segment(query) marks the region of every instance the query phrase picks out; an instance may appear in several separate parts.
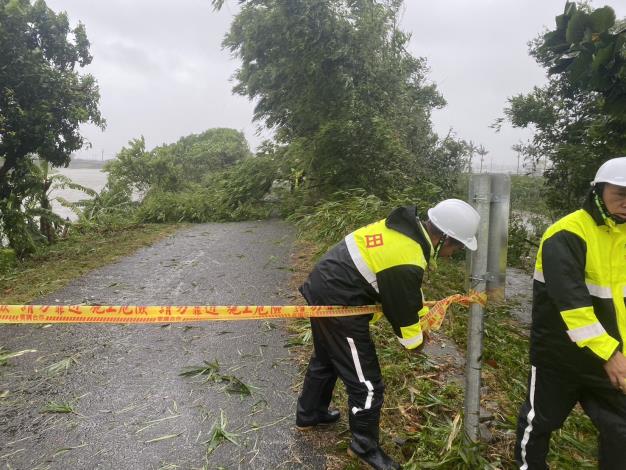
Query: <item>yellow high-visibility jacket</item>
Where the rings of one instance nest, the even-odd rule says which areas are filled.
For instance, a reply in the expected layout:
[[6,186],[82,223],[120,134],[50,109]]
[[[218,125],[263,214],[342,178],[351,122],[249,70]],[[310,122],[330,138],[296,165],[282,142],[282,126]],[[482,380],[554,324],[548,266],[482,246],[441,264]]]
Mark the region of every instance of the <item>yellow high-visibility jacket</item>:
[[626,334],[626,226],[603,216],[590,197],[583,208],[564,217],[547,229],[542,239],[535,266],[533,294],[533,322],[531,330],[531,360],[532,364],[568,369],[572,372],[605,375],[602,365],[618,349],[624,353],[624,338]]
[[419,318],[429,310],[423,304],[422,282],[433,248],[426,230],[416,216],[416,207],[406,206],[394,210],[387,218],[361,228],[347,235],[344,240],[333,247],[317,264],[300,290],[311,305],[346,305],[353,306],[380,303],[385,315],[402,345],[411,350],[422,344],[423,338]]

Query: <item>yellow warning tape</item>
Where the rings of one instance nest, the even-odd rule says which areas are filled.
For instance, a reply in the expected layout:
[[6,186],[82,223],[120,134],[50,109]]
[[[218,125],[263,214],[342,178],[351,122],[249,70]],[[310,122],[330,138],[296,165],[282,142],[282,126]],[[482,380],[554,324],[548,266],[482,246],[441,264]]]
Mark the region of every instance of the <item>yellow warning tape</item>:
[[[352,307],[338,306],[102,306],[80,305],[0,305],[0,323],[142,323],[169,323],[226,320],[246,320],[288,318],[333,317],[361,315],[382,312],[381,307],[376,305]],[[485,304],[486,296],[473,293],[468,296],[457,294],[437,302],[431,302],[432,306],[429,313],[419,321],[424,329],[439,329],[449,306],[453,303],[465,305],[475,302]]]
[[451,304],[457,304],[465,306],[466,307],[473,303],[477,303],[481,305],[486,305],[487,299],[486,293],[480,293],[473,290],[469,295],[459,294],[452,295],[436,302],[426,302],[426,304],[431,306],[429,312],[420,319],[420,323],[423,331],[437,330],[441,327],[447,311]]

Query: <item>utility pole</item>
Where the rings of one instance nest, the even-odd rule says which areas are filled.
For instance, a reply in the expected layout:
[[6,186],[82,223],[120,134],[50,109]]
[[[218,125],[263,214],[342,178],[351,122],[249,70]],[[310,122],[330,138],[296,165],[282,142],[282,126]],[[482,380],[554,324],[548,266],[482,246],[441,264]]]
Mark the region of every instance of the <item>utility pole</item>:
[[480,173],[482,173],[483,169],[484,157],[489,153],[482,144],[478,147],[477,152],[481,157]]

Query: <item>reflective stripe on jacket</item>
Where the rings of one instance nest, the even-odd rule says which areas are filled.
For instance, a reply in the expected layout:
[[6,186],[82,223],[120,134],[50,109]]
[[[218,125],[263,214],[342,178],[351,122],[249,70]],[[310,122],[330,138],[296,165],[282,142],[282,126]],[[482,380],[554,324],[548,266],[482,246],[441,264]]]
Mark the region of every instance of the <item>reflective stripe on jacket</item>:
[[387,218],[361,228],[346,236],[344,240],[331,249],[318,263],[300,290],[310,304],[359,305],[381,303],[384,314],[392,326],[400,342],[408,349],[417,348],[424,340],[418,318],[428,310],[423,304],[423,295],[421,289],[424,272],[433,249],[428,235],[416,216],[416,209],[413,205],[396,209]]
[[602,365],[618,348],[623,351],[623,339],[626,335],[626,227],[604,218],[589,198],[584,208],[566,216],[548,228],[542,239],[535,267],[533,295],[533,324],[531,334],[531,362],[535,365],[547,365],[568,367],[578,372],[590,372],[604,376]]

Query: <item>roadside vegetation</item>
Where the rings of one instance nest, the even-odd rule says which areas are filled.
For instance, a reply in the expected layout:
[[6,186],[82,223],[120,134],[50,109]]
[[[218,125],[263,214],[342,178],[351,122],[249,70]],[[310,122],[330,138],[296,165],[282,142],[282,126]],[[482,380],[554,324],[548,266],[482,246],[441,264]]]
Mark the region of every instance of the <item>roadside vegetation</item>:
[[[395,205],[416,204],[422,214],[434,203],[446,197],[466,197],[467,172],[477,154],[483,158],[489,151],[453,134],[436,135],[431,122],[431,111],[444,107],[446,101],[428,77],[428,62],[407,52],[410,35],[399,29],[402,0],[292,0],[243,0],[223,44],[240,62],[233,91],[256,102],[255,120],[273,130],[275,137],[252,152],[241,131],[218,128],[180,138],[177,142],[148,149],[142,136],[131,140],[106,167],[108,183],[100,193],[87,192],[85,201],[65,204],[76,212],[77,221],[69,224],[50,209],[50,190],[71,183],[52,173],[51,168],[67,166],[71,153],[85,144],[78,127],[84,123],[106,126],[98,108],[99,94],[95,78],[78,71],[92,60],[84,26],[71,29],[66,14],[52,12],[43,1],[0,0],[0,63],[8,65],[0,69],[0,294],[3,303],[21,303],[57,289],[70,279],[172,232],[178,224],[283,217],[299,226],[304,248],[294,269],[302,276],[320,254],[354,228],[386,216]],[[608,6],[592,10],[588,4],[567,3],[556,27],[532,41],[530,53],[546,70],[550,82],[525,95],[510,97],[496,128],[506,123],[535,130],[531,140],[516,147],[531,168],[545,167],[543,176],[513,176],[508,264],[531,271],[540,235],[548,224],[579,205],[598,164],[611,157],[626,154],[626,59],[623,55],[626,29]],[[383,427],[383,443],[398,459],[415,468],[511,468],[516,417],[526,386],[528,334],[509,316],[509,306],[491,304],[488,309],[485,334],[484,407],[489,414],[489,439],[478,445],[467,445],[462,432],[462,372],[457,365],[441,365],[425,356],[411,356],[399,347],[385,322],[373,326],[387,388]],[[555,437],[550,459],[555,468],[594,468],[595,432],[588,419],[577,411]],[[441,261],[425,282],[426,297],[434,300],[464,289],[464,262],[460,260]],[[465,348],[466,312],[453,307],[441,333],[431,341],[454,341],[461,352]],[[334,468],[356,468],[345,455],[348,435],[332,433]],[[310,351],[310,334],[305,323],[294,322],[292,344],[304,361]],[[216,427],[215,441],[229,440],[223,419]],[[69,406],[54,403],[46,412],[72,412]],[[212,0],[213,7],[220,9],[224,0]],[[340,390],[336,403],[346,402]]]
[[25,259],[17,261],[4,269],[0,275],[0,297],[3,304],[24,304],[62,288],[72,280],[81,276],[96,268],[109,264],[124,256],[128,255],[142,247],[147,246],[172,233],[181,227],[171,224],[141,224],[134,226],[115,227],[99,230],[73,231],[71,235],[53,245],[41,248],[37,253]]
[[546,228],[558,218],[545,202],[546,182],[542,176],[526,175],[511,175],[511,184],[510,214],[508,240],[507,265],[522,269],[531,273],[534,269],[535,257],[542,235]]

